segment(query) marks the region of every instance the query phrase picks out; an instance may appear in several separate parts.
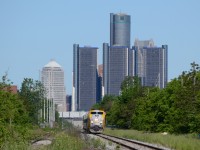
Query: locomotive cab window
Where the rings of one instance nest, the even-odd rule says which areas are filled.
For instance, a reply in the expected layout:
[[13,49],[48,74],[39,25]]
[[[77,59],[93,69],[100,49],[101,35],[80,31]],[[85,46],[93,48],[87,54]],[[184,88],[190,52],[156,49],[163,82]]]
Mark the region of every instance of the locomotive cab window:
[[103,112],[91,112],[91,114],[103,114]]

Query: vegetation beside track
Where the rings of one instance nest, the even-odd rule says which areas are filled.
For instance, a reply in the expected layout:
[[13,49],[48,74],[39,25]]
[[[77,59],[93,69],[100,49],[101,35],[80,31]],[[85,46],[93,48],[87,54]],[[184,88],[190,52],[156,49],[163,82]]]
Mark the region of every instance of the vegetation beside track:
[[196,133],[200,134],[200,66],[194,62],[192,62],[190,71],[183,71],[181,75],[167,83],[167,87],[160,89],[154,85],[154,87],[142,86],[141,83],[141,78],[134,76],[127,76],[122,83],[119,96],[109,95],[105,95],[101,102],[93,106],[93,108],[106,110],[106,115],[107,125],[115,126],[121,129],[133,129],[141,131],[154,132],[168,132],[172,134],[187,134]]
[[114,129],[106,128],[104,132],[105,134],[117,136],[132,139],[137,140],[154,144],[161,145],[165,147],[177,150],[196,150],[200,148],[200,140],[197,134],[192,134],[176,135],[172,134],[154,133],[147,132],[132,130],[128,130]]

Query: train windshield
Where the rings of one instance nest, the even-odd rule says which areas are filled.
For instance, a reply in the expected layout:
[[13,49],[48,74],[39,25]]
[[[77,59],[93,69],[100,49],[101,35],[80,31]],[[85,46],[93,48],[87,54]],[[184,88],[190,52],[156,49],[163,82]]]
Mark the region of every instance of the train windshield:
[[91,114],[103,114],[103,112],[91,112]]

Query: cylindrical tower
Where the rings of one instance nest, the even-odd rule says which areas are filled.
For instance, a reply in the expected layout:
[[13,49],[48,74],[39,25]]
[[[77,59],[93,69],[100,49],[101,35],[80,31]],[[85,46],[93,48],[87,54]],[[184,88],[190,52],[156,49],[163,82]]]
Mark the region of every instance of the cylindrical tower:
[[130,40],[131,24],[131,20],[130,15],[128,15],[121,13],[115,14],[111,13],[110,16],[110,46],[126,46],[130,48]]

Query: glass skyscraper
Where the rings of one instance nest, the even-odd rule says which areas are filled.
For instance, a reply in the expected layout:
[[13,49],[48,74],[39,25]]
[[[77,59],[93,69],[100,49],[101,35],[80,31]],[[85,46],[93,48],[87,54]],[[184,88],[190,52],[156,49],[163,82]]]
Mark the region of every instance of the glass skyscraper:
[[98,83],[97,62],[97,52],[98,48],[96,47],[88,47],[90,46],[81,47],[80,48],[78,44],[74,44],[73,47],[73,74],[73,92],[72,97],[73,95],[72,102],[72,111],[86,111],[90,110],[93,105],[97,103],[95,102],[98,101]]
[[122,13],[115,14],[111,13],[110,16],[110,47],[108,43],[104,43],[103,46],[103,95],[107,94],[112,95],[118,95],[120,94],[120,90],[121,84],[125,77],[129,75],[133,75],[134,71],[133,66],[134,58],[133,51],[130,50],[130,37],[131,27],[130,29],[131,24],[131,20],[130,16]]
[[130,16],[122,13],[115,14],[111,13],[110,16],[110,46],[125,46],[130,47],[130,41],[131,25],[131,20]]
[[162,88],[166,87],[168,78],[168,53],[168,46],[166,45],[162,45],[162,47],[158,47],[154,46],[154,44],[153,40],[140,41],[136,39],[135,43],[133,48],[135,52],[135,72],[137,76],[141,78],[141,82],[143,86],[156,87]]
[[104,43],[103,46],[103,54],[104,52],[103,59],[104,62],[103,67],[104,68],[103,75],[103,80],[104,94],[115,95],[119,95],[120,93],[120,89],[122,81],[124,80],[127,75],[128,77],[128,54],[129,48],[125,46],[113,46],[109,47],[107,43]]

